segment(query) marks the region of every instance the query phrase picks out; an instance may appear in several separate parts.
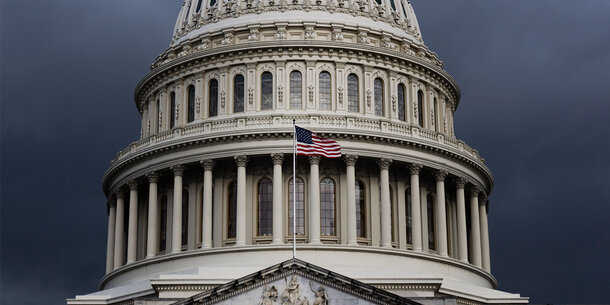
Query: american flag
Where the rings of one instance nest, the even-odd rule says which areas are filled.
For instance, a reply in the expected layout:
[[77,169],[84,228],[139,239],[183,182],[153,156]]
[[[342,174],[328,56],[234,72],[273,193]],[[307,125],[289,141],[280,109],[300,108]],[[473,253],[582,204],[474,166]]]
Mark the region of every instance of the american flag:
[[341,147],[336,141],[324,138],[319,137],[314,133],[308,130],[295,126],[296,136],[296,147],[298,155],[320,155],[329,158],[337,158],[341,157]]

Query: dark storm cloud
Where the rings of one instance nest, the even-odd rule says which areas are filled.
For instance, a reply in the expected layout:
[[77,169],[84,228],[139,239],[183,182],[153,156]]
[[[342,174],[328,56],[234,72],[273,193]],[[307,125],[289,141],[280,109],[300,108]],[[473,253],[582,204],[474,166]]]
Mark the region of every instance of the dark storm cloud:
[[[610,107],[610,2],[605,0],[565,1],[413,0],[426,44],[439,55],[462,88],[462,100],[455,119],[457,136],[480,151],[497,180],[491,199],[490,221],[493,272],[503,290],[518,292],[538,303],[608,303],[606,274],[610,273],[610,231],[607,226],[610,209],[610,134],[608,126]],[[105,200],[100,187],[101,176],[116,152],[138,137],[139,120],[132,98],[133,89],[157,54],[167,48],[179,6],[179,1],[3,0],[1,4],[1,184],[1,304],[62,304],[65,298],[94,291],[104,271],[106,229]]]

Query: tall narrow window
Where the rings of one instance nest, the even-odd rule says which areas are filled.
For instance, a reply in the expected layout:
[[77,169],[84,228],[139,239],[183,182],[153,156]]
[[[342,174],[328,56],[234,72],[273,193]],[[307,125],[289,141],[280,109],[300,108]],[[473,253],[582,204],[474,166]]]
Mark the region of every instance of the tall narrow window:
[[171,92],[170,95],[170,105],[169,122],[170,120],[169,128],[171,129],[175,127],[176,106],[176,96],[175,92]]
[[186,246],[188,243],[188,225],[189,203],[189,193],[187,190],[183,190],[182,201],[182,217],[181,238],[182,246]]
[[237,184],[234,180],[228,187],[228,194],[227,217],[227,238],[236,238],[236,213],[237,197],[236,199],[237,191]]
[[412,206],[411,191],[408,187],[405,191],[405,197],[406,205],[405,212],[407,232],[407,242],[408,244],[412,244]]
[[193,122],[195,117],[195,87],[194,85],[190,85],[187,90],[188,92],[188,114],[187,119],[188,117],[188,123]]
[[403,84],[399,84],[398,87],[398,94],[397,99],[398,97],[398,114],[399,120],[404,121],[405,121],[405,87]]
[[433,125],[433,130],[437,131],[437,122],[440,122],[440,119],[438,115],[438,108],[437,99],[435,96],[434,100],[434,104],[432,106],[432,110],[434,114],[434,120],[432,121]]
[[423,92],[420,90],[418,90],[417,97],[418,101],[416,102],[418,103],[417,106],[418,107],[417,116],[419,126],[423,127],[424,123],[423,117],[424,117],[423,98]]
[[348,98],[348,111],[353,112],[358,112],[359,110],[359,90],[358,77],[354,74],[350,74],[347,78],[347,84],[348,88],[347,92]]
[[[304,184],[302,179],[298,178],[296,180],[296,235],[304,235],[305,231],[304,206]],[[289,210],[289,234],[292,235],[294,231],[293,230],[293,209],[294,187],[294,183],[292,178],[289,184],[289,204],[288,202]]]
[[212,117],[217,115],[218,107],[218,82],[216,79],[212,79],[209,83],[209,117]]
[[261,76],[261,109],[264,110],[273,109],[273,77],[271,72],[264,72]]
[[236,75],[234,79],[233,90],[233,105],[234,109],[233,110],[234,113],[243,112],[244,110],[244,102],[245,84],[245,80],[243,75],[239,74],[237,75]]
[[321,235],[326,236],[336,236],[336,219],[335,196],[335,185],[333,180],[329,178],[324,178],[320,183],[320,206],[321,228]]
[[167,197],[168,196],[164,195],[161,197],[160,206],[160,219],[159,226],[160,224],[159,232],[160,236],[159,237],[160,245],[159,243],[159,248],[160,252],[162,252],[166,250],[167,235],[167,216],[168,218],[167,211]]
[[404,5],[403,0],[400,0],[401,7],[403,12],[404,18],[406,20],[408,19],[406,10]]
[[357,237],[366,237],[366,217],[365,196],[365,192],[364,185],[360,181],[356,181],[355,188],[356,213]]
[[154,116],[153,115],[153,120],[155,128],[155,133],[158,133],[160,130],[159,117],[161,113],[161,108],[160,99],[158,98],[156,102],[156,112]]
[[201,11],[202,3],[203,0],[198,0],[196,10],[197,14],[198,13]]
[[393,11],[396,11],[396,6],[394,0],[390,0],[391,7]]
[[215,6],[217,2],[217,0],[210,0],[209,5],[211,7]]
[[320,109],[331,110],[331,77],[330,72],[324,71],[319,74],[319,99]]
[[435,231],[436,226],[435,225],[435,201],[434,197],[430,194],[428,194],[427,197],[427,201],[428,235],[428,248],[432,250],[436,250]]
[[273,187],[272,182],[269,178],[264,178],[259,182],[258,193],[258,236],[267,236],[272,235],[273,217],[272,205],[273,195]]
[[290,109],[302,109],[302,76],[301,72],[297,71],[292,71],[290,74]]
[[381,116],[384,114],[383,107],[384,94],[383,81],[379,78],[375,78],[374,83],[374,107],[375,115]]

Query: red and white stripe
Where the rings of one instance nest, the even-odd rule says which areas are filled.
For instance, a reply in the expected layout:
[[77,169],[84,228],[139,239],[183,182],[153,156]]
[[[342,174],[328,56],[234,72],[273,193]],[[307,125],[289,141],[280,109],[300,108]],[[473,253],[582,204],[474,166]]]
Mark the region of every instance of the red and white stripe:
[[330,139],[322,138],[318,137],[315,133],[312,133],[312,140],[313,144],[309,144],[300,142],[297,142],[297,155],[320,155],[329,158],[337,158],[341,157],[341,148],[339,144],[335,141]]

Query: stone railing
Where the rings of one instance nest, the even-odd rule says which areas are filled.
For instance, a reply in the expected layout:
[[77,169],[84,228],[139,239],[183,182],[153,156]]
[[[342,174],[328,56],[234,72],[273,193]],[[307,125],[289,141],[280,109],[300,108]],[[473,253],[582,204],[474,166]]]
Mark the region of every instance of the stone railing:
[[426,129],[399,121],[390,120],[385,118],[378,118],[342,115],[296,114],[277,114],[257,115],[253,114],[248,116],[209,119],[152,135],[133,143],[118,153],[111,163],[111,168],[125,160],[145,150],[160,146],[177,142],[187,142],[192,138],[197,140],[235,135],[281,132],[291,133],[293,120],[299,125],[320,133],[332,133],[355,134],[389,138],[419,142],[423,144],[429,144],[453,151],[480,165],[485,168],[484,161],[475,149],[469,147],[466,143],[445,134]]

